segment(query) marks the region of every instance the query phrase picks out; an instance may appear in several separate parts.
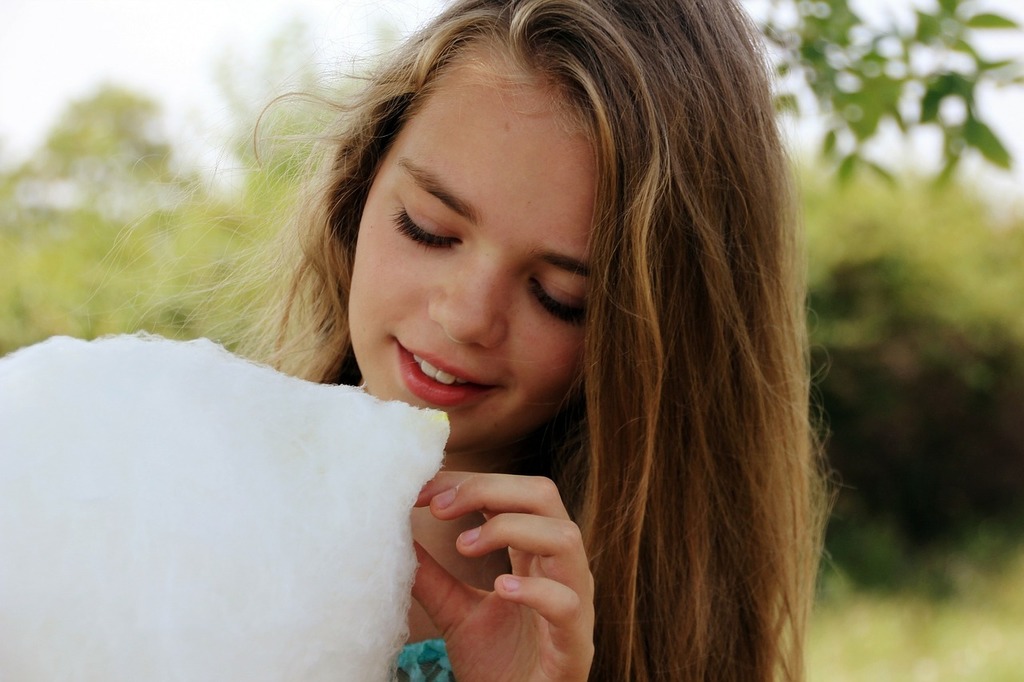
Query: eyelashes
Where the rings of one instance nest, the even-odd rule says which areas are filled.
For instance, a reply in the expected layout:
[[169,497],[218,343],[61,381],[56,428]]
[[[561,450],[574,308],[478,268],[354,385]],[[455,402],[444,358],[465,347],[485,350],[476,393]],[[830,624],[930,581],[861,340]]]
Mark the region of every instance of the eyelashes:
[[551,297],[541,286],[535,279],[530,279],[530,286],[531,292],[545,310],[555,317],[567,323],[578,326],[583,323],[585,316],[585,309],[581,307],[570,306],[562,303]]
[[[393,215],[393,221],[397,231],[414,242],[428,248],[450,249],[459,242],[458,238],[442,236],[426,231],[413,221],[405,209],[400,209]],[[582,325],[585,318],[585,308],[565,304],[550,296],[536,279],[531,279],[529,285],[531,293],[545,311],[557,319],[575,326]]]
[[394,216],[394,222],[398,231],[415,242],[431,248],[450,248],[458,241],[454,238],[441,236],[425,231],[415,223],[404,209],[400,209]]

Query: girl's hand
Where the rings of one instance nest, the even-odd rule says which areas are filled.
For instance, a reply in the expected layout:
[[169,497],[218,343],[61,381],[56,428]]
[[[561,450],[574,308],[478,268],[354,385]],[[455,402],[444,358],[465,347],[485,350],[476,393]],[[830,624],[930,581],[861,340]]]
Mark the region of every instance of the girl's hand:
[[444,636],[453,671],[460,682],[565,681],[587,680],[593,656],[594,587],[579,528],[571,521],[554,483],[546,478],[450,472],[442,472],[421,490],[416,506],[428,506],[436,519],[451,520],[472,512],[481,512],[486,520],[480,527],[461,533],[455,546],[463,556],[476,557],[507,547],[513,573],[496,577],[493,592],[476,589],[458,581],[417,544],[416,549],[420,563],[412,593]]

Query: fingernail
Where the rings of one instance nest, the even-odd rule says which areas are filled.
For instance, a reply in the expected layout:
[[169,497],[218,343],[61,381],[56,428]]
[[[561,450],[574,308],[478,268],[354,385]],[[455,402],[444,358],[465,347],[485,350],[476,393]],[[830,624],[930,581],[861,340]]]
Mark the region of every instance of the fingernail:
[[457,489],[454,487],[436,495],[433,499],[433,504],[439,509],[443,509],[450,506],[456,497]]
[[519,579],[513,576],[504,576],[502,579],[502,584],[504,589],[509,592],[515,592],[519,590],[521,583]]
[[478,527],[466,531],[461,534],[459,539],[462,545],[470,545],[476,542],[480,535],[480,528]]

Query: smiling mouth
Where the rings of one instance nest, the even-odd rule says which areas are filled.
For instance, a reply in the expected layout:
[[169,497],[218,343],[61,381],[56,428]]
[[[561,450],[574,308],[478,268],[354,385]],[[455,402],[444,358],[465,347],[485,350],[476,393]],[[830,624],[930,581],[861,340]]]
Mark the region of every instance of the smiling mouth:
[[420,369],[425,375],[438,382],[447,385],[459,384],[459,385],[468,383],[467,381],[437,368],[422,358],[414,354],[413,357]]

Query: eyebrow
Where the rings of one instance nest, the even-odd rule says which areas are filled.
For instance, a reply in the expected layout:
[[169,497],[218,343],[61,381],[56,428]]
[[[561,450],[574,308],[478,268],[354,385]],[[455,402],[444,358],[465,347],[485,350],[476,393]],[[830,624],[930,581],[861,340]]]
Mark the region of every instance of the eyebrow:
[[[447,188],[439,177],[427,169],[420,167],[408,158],[400,158],[397,165],[404,170],[422,190],[432,195],[457,214],[474,223],[478,222],[478,215],[474,207]],[[589,268],[587,264],[574,258],[554,252],[546,251],[538,254],[539,258],[549,264],[571,274],[585,277],[589,275]]]
[[418,166],[408,159],[403,158],[398,161],[398,165],[406,171],[420,188],[435,197],[457,214],[475,223],[478,222],[478,216],[473,207],[461,199],[444,186],[443,182],[432,172]]

